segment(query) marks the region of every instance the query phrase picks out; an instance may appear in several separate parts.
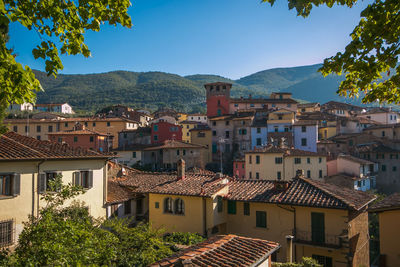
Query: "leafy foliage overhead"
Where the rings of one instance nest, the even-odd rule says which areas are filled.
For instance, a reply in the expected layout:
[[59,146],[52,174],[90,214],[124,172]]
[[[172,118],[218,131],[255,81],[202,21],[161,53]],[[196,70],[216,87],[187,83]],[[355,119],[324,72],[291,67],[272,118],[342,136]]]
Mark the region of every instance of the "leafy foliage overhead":
[[9,104],[16,103],[31,102],[35,100],[36,92],[41,90],[40,83],[36,80],[32,71],[28,66],[24,67],[16,61],[12,50],[6,47],[9,38],[8,31],[10,24],[18,23],[30,30],[35,30],[40,37],[41,41],[32,51],[34,58],[45,60],[45,68],[47,75],[56,75],[63,66],[59,55],[74,55],[81,54],[86,57],[90,56],[90,51],[85,42],[84,33],[89,30],[99,32],[101,24],[106,22],[111,25],[121,25],[125,27],[131,27],[131,20],[127,12],[130,2],[129,0],[110,1],[92,0],[82,0],[78,1],[72,0],[41,0],[23,1],[5,0],[0,2],[0,85],[1,89],[0,96],[0,110],[4,110]]
[[[400,52],[400,1],[396,0],[375,0],[361,12],[361,20],[350,35],[352,40],[346,47],[344,52],[338,52],[335,56],[325,59],[323,65],[319,71],[325,76],[334,73],[340,75],[345,74],[345,79],[341,83],[337,93],[342,96],[363,96],[363,102],[368,103],[376,101],[400,104],[400,64],[398,64]],[[313,6],[326,5],[330,7],[336,4],[352,7],[358,0],[316,0],[306,1],[288,0],[289,9],[296,9],[298,16],[308,17]],[[269,2],[272,6],[276,0],[263,0],[263,2]]]

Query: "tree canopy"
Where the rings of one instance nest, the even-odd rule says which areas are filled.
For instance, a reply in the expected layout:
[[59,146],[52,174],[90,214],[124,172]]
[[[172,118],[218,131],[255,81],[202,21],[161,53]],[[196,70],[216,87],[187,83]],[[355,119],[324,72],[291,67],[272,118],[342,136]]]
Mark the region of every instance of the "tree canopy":
[[42,89],[39,82],[30,68],[17,62],[12,50],[7,47],[8,35],[8,30],[11,23],[18,23],[30,30],[36,31],[42,41],[32,50],[35,59],[45,59],[45,68],[47,75],[56,75],[63,66],[59,55],[74,55],[81,54],[86,57],[90,57],[90,49],[85,43],[84,33],[89,30],[99,31],[101,24],[106,23],[113,25],[120,25],[131,28],[132,22],[127,10],[130,5],[130,0],[109,1],[95,0],[40,0],[26,1],[4,0],[0,2],[0,85],[1,89],[0,96],[0,110],[4,110],[8,105],[13,103],[34,102],[36,96],[36,92]]
[[[400,104],[400,66],[399,62],[400,46],[400,1],[396,0],[375,0],[373,3],[368,5],[361,13],[361,18],[359,23],[350,35],[352,40],[346,47],[344,52],[338,52],[335,56],[325,59],[323,66],[319,71],[325,76],[333,73],[341,75],[345,74],[345,80],[341,82],[337,94],[344,96],[356,97],[361,96],[364,103],[368,103],[376,101]],[[296,9],[298,16],[307,17],[314,6],[326,5],[331,8],[334,4],[352,7],[358,0],[312,0],[306,1],[288,0],[288,5],[289,9]],[[263,2],[269,2],[272,6],[276,0],[263,0]]]

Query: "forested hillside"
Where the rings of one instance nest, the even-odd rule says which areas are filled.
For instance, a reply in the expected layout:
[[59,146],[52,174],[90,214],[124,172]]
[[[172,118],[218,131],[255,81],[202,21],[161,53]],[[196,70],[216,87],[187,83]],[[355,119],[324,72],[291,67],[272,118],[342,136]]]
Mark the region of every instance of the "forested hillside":
[[294,98],[310,101],[326,102],[330,100],[341,100],[347,102],[359,102],[337,96],[336,91],[342,78],[335,76],[323,77],[317,71],[320,65],[314,65],[291,68],[281,68],[266,70],[235,80],[215,75],[192,75],[183,77],[178,75],[160,72],[139,72],[117,71],[96,74],[74,75],[58,75],[57,79],[50,77],[39,71],[35,71],[36,76],[40,81],[45,91],[38,94],[38,103],[45,103],[68,102],[77,110],[94,111],[111,104],[124,104],[134,107],[140,107],[155,109],[161,106],[168,106],[180,110],[190,112],[205,111],[205,96],[204,83],[220,81],[233,83],[232,96],[235,97],[253,95],[253,97],[266,97],[273,91],[281,91],[292,92]]

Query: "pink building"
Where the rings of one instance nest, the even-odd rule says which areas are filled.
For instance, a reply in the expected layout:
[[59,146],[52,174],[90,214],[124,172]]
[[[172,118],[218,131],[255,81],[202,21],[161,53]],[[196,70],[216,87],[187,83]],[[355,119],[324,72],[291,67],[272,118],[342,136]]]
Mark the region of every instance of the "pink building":
[[87,149],[90,149],[102,152],[108,152],[112,147],[113,140],[113,136],[86,129],[84,125],[78,124],[74,128],[74,130],[72,130],[57,132],[48,133],[48,137],[50,141],[60,143],[65,143],[74,148],[79,147]]
[[238,159],[233,161],[233,176],[237,178],[244,179],[245,177],[245,160],[243,159]]

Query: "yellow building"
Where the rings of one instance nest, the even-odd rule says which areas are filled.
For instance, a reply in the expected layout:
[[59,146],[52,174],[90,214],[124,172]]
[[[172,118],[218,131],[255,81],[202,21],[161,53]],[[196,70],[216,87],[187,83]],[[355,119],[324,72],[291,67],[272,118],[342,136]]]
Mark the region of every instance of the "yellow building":
[[373,205],[369,210],[370,212],[374,212],[378,213],[379,223],[379,228],[380,262],[380,267],[391,267],[400,266],[400,243],[399,245],[400,235],[399,225],[400,217],[400,195],[398,192],[387,197],[383,200]]
[[85,126],[86,129],[108,134],[115,137],[113,140],[113,148],[118,148],[118,132],[125,130],[133,130],[138,128],[140,123],[126,118],[103,118],[95,117],[67,118],[59,117],[54,119],[8,119],[4,120],[4,124],[7,125],[9,130],[17,133],[35,138],[39,140],[48,140],[48,133],[71,130],[74,129],[75,124],[79,123]]
[[321,139],[325,140],[337,135],[337,121],[326,121],[321,123],[320,124],[318,130],[318,134],[320,141]]
[[203,155],[203,162],[206,164],[212,162],[212,133],[210,128],[206,125],[200,126],[198,125],[197,127],[190,130],[191,142],[192,144],[196,144],[201,145],[205,148]]
[[276,110],[269,113],[268,115],[268,119],[267,123],[274,123],[272,124],[278,123],[293,124],[295,119],[295,112],[291,110],[283,108]]
[[259,149],[252,150],[245,153],[245,161],[246,179],[257,179],[282,180],[286,181],[293,178],[298,170],[303,170],[305,177],[309,178],[322,180],[327,174],[326,156],[313,152],[270,145],[269,146]]
[[179,122],[179,124],[182,128],[182,141],[187,142],[185,143],[190,143],[191,141],[191,134],[190,130],[195,128],[199,123],[194,121],[188,121],[187,120]]
[[188,114],[186,113],[178,113],[178,122],[186,121],[188,116]]
[[107,179],[106,162],[109,156],[88,150],[77,150],[64,145],[50,143],[19,135],[12,131],[3,135],[0,139],[0,242],[0,248],[12,246],[17,242],[19,235],[23,229],[23,222],[27,221],[29,215],[38,216],[38,210],[46,204],[40,198],[42,193],[49,190],[48,181],[52,180],[57,175],[62,175],[63,184],[71,183],[82,186],[86,189],[86,193],[78,196],[74,200],[83,201],[89,209],[91,215],[98,218],[107,216],[105,207],[107,187],[106,183]]
[[153,226],[165,228],[168,232],[179,231],[195,232],[207,236],[212,236],[218,234],[235,234],[277,242],[282,245],[276,256],[276,261],[287,261],[287,247],[286,236],[293,236],[293,249],[291,253],[295,261],[300,261],[302,257],[313,257],[326,266],[369,266],[368,221],[367,206],[375,198],[364,192],[341,188],[300,177],[296,177],[290,182],[243,180],[229,180],[225,177],[205,175],[186,175],[178,172],[176,179],[164,184],[160,184],[149,191],[149,219]]

